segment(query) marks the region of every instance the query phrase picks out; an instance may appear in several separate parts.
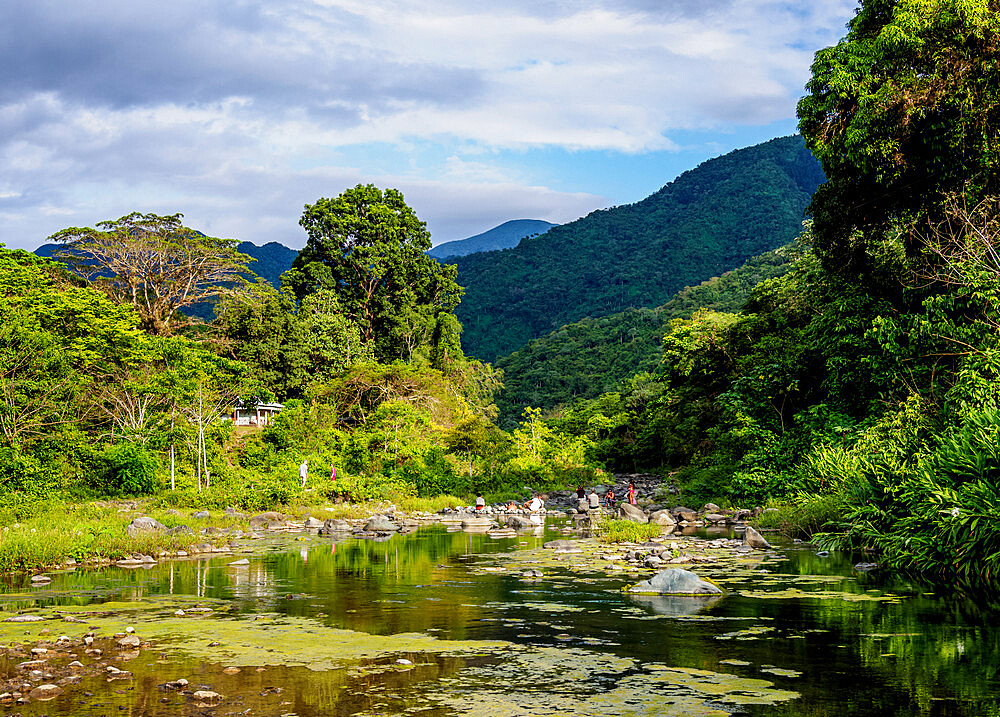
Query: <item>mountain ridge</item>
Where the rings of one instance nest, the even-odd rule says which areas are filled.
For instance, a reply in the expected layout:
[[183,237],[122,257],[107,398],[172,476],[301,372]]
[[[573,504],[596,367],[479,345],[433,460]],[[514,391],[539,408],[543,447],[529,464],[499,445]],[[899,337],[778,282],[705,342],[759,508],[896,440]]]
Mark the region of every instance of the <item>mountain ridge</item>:
[[518,219],[507,221],[479,234],[463,239],[445,242],[434,247],[425,253],[439,260],[457,256],[464,256],[475,253],[492,251],[515,247],[524,237],[540,235],[559,225],[544,220],[528,219]]

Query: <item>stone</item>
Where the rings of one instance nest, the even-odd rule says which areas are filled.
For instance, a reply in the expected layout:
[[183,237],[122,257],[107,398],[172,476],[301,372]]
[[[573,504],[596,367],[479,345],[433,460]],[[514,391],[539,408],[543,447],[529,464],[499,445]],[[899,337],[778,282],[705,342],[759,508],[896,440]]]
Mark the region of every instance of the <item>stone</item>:
[[503,520],[506,525],[516,529],[525,528],[531,528],[536,526],[533,522],[526,517],[518,515],[506,515]]
[[587,513],[589,510],[589,503],[588,499],[584,498],[582,499],[578,499],[577,506],[577,511],[580,513]]
[[658,510],[651,514],[649,518],[649,523],[663,527],[667,527],[676,525],[676,520],[668,510]]
[[717,513],[708,513],[704,515],[705,520],[715,524],[721,523],[725,523],[727,520],[727,516]]
[[231,517],[239,517],[243,515],[237,511],[233,506],[229,506],[224,510],[224,515]]
[[192,529],[186,525],[181,524],[167,530],[167,534],[172,535],[193,534]]
[[6,619],[3,621],[5,622],[23,623],[43,621],[45,618],[35,615],[17,615]]
[[714,595],[722,593],[721,589],[709,582],[702,579],[694,573],[680,568],[668,568],[649,579],[640,582],[630,588],[628,592],[652,594],[685,595]]
[[336,533],[349,532],[352,530],[352,526],[348,521],[341,519],[328,519],[324,521],[323,526],[319,531],[319,535],[328,535]]
[[131,634],[119,640],[117,644],[121,647],[138,647],[140,644],[140,638],[133,634]]
[[321,528],[324,526],[324,522],[310,516],[304,522],[303,526],[308,529],[312,529]]
[[747,527],[747,528],[744,534],[743,545],[756,549],[770,549],[771,545],[752,527]]
[[174,681],[169,681],[158,686],[164,690],[179,690],[187,687],[189,683],[188,680],[182,678]]
[[209,519],[211,514],[207,511],[196,511],[192,516],[193,519]]
[[284,523],[285,517],[281,514],[274,511],[268,511],[251,517],[249,522],[251,527],[268,527],[275,524],[280,524]]
[[250,561],[247,559],[240,559],[227,564],[230,566],[246,566],[250,564]]
[[854,570],[861,572],[869,572],[875,570],[880,566],[877,563],[861,562],[854,565]]
[[655,555],[649,555],[643,560],[643,565],[648,568],[656,568],[660,567],[663,561],[659,556]]
[[237,667],[226,667],[222,672],[229,675],[238,674],[242,671]]
[[167,527],[157,521],[153,518],[148,516],[143,516],[133,520],[126,528],[126,532],[131,538],[144,532],[162,531],[163,532],[167,531]]
[[706,503],[703,507],[701,511],[703,514],[714,513],[719,513],[721,509],[719,506],[713,503]]
[[575,553],[582,552],[577,541],[573,540],[555,540],[544,543],[543,547],[547,549],[551,549],[561,553],[571,552]]
[[374,515],[365,524],[363,528],[363,532],[386,533],[391,533],[399,530],[399,526],[384,515]]
[[621,519],[630,520],[639,523],[648,523],[648,518],[642,510],[636,506],[626,503],[621,503],[618,507],[618,517]]
[[682,521],[693,522],[698,519],[698,514],[697,512],[685,507],[677,507],[671,510],[673,515],[678,522]]
[[44,684],[36,687],[30,691],[29,696],[33,699],[40,701],[45,701],[53,699],[63,693],[63,689],[53,684]]
[[44,575],[36,575],[31,577],[31,582],[34,584],[44,583],[51,582],[51,577]]
[[223,696],[216,692],[208,690],[199,690],[192,693],[192,698],[199,702],[217,702],[222,700]]

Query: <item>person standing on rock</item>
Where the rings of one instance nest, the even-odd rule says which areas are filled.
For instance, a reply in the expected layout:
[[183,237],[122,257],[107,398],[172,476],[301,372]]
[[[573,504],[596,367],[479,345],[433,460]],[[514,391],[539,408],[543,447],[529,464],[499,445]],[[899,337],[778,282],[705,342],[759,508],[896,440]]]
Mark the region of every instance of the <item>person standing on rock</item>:
[[304,459],[302,463],[299,467],[299,476],[301,483],[302,488],[305,488],[308,477],[308,470],[307,459]]
[[633,505],[637,505],[636,497],[636,493],[634,485],[630,480],[628,487],[628,492],[627,496],[629,504]]

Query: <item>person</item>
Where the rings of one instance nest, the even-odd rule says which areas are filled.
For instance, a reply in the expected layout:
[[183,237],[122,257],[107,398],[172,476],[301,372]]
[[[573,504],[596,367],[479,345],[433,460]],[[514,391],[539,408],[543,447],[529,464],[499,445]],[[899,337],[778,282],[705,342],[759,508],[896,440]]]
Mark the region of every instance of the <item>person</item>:
[[586,493],[582,485],[580,485],[577,489],[577,494],[578,500],[582,500],[586,498]]
[[609,510],[614,511],[615,507],[615,496],[613,488],[609,488],[606,494],[605,498],[605,502],[606,506]]
[[333,483],[337,480],[336,474],[335,467],[334,463],[331,462],[330,478]]
[[308,477],[308,470],[307,459],[304,459],[302,463],[299,467],[299,477],[301,480],[301,484],[302,488],[305,488]]
[[485,509],[486,503],[484,498],[481,493],[482,492],[477,492],[475,504],[475,511],[480,512]]
[[589,510],[599,510],[600,506],[600,497],[596,491],[593,487],[589,496]]
[[627,496],[628,498],[628,502],[632,505],[637,505],[636,497],[636,493],[634,485],[630,480],[628,487],[628,492]]
[[538,494],[535,494],[531,500],[524,505],[532,512],[536,513],[540,511],[543,507],[543,503]]

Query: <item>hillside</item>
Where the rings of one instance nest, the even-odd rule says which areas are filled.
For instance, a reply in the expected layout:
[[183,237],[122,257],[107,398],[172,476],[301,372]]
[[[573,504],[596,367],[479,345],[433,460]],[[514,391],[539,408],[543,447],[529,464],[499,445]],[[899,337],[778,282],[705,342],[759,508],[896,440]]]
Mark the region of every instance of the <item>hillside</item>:
[[640,372],[655,370],[660,360],[662,339],[673,319],[688,318],[700,309],[728,312],[739,311],[754,287],[761,281],[786,274],[796,251],[790,245],[755,257],[739,268],[681,291],[667,303],[655,308],[630,309],[610,316],[583,319],[535,340],[495,363],[504,373],[504,387],[497,399],[501,426],[514,426],[526,406],[550,409],[580,399],[589,399],[617,389],[622,381]]
[[677,291],[739,266],[752,257],[786,244],[800,233],[804,210],[824,175],[798,135],[777,139],[705,162],[638,203],[597,211],[576,221],[553,228],[542,236],[525,239],[516,248],[455,258],[459,282],[467,291],[456,313],[464,326],[463,347],[467,353],[490,362],[572,321],[618,313],[628,309],[664,305]]
[[541,235],[557,225],[543,220],[520,219],[508,221],[483,233],[468,238],[443,243],[430,249],[427,254],[438,259],[444,259],[457,256],[465,256],[473,253],[493,251],[515,247],[524,237]]

